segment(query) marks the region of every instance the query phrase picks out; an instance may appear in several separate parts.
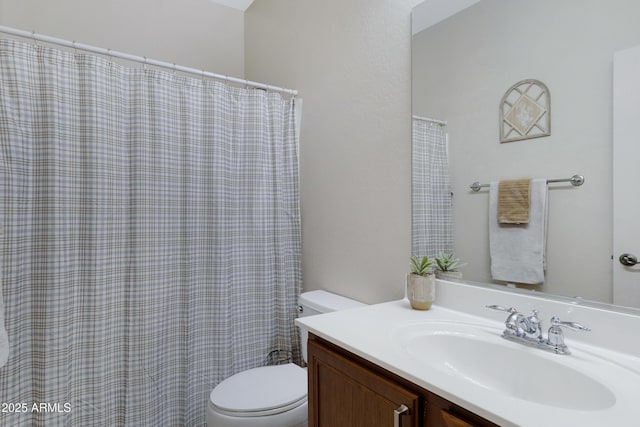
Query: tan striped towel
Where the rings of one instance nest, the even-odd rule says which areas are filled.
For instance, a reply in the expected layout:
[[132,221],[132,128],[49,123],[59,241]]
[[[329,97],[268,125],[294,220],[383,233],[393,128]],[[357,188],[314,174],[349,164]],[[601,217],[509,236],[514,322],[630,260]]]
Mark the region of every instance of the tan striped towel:
[[530,187],[531,179],[519,179],[517,180],[505,180],[499,182],[498,197],[498,222],[502,224],[529,224],[530,194]]

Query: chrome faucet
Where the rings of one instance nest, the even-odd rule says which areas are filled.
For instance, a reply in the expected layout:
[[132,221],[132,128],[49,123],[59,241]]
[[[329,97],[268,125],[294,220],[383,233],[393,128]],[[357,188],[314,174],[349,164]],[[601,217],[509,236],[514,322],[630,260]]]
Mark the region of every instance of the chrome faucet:
[[506,330],[510,336],[511,335],[518,337],[536,336],[539,332],[540,323],[537,314],[536,310],[532,316],[526,317],[514,308],[506,308],[499,306],[487,306],[492,309],[503,311],[510,313],[505,322]]
[[548,331],[547,338],[543,337],[541,321],[538,316],[538,311],[534,309],[532,315],[526,316],[518,312],[514,307],[508,308],[496,305],[488,305],[487,308],[494,310],[507,312],[509,314],[505,322],[505,329],[502,335],[503,338],[530,346],[559,354],[563,354],[567,355],[571,353],[564,342],[564,335],[561,327],[567,327],[574,330],[590,331],[590,329],[584,326],[574,322],[566,322],[555,316],[551,318],[551,326]]

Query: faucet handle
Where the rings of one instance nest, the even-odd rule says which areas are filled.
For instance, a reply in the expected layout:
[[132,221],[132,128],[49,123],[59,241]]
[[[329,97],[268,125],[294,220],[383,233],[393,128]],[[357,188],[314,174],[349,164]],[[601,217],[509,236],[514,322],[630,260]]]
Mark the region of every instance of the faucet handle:
[[516,313],[518,312],[517,309],[513,308],[514,307],[507,308],[497,305],[485,305],[486,308],[498,311],[502,311],[510,313]]
[[518,310],[512,307],[511,308],[507,308],[497,305],[487,305],[486,308],[498,311],[503,311],[509,313],[507,318],[504,323],[506,328],[503,334],[507,334],[516,336],[521,337],[526,335],[526,331],[521,324],[521,320],[523,317],[518,311]]
[[550,321],[552,326],[560,326],[567,327],[573,330],[591,331],[591,329],[578,323],[574,322],[562,321],[559,317],[555,316],[553,316]]
[[551,326],[548,331],[548,335],[547,342],[556,354],[570,354],[570,352],[564,341],[564,335],[561,327],[567,327],[574,330],[590,331],[591,329],[580,324],[579,323],[563,321],[558,316],[553,316],[550,321],[551,322]]

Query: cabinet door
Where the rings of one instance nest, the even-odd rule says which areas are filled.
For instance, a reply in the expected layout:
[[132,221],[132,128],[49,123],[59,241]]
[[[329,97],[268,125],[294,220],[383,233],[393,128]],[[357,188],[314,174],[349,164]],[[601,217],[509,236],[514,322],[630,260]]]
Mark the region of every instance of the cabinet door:
[[446,427],[474,427],[474,425],[459,417],[445,410],[441,410],[440,413],[443,422]]
[[[316,341],[308,340],[309,408],[309,427],[391,427],[395,426],[410,427],[418,427],[421,419],[422,401],[418,394],[331,350]],[[395,414],[405,408],[407,409],[403,415]]]
[[449,401],[427,391],[427,407],[425,419],[425,425],[429,427],[497,427],[496,425],[467,410],[456,405]]

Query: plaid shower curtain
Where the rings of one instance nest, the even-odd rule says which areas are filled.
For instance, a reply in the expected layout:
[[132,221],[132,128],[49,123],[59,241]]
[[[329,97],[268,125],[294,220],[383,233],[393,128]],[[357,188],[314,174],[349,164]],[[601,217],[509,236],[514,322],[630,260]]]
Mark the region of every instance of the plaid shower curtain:
[[10,347],[8,363],[0,369],[0,402],[11,404],[0,412],[0,426],[202,426],[209,393],[218,382],[239,371],[266,364],[270,352],[277,350],[299,359],[297,335],[293,325],[301,280],[297,146],[293,101],[259,90],[247,90],[156,70],[126,67],[99,57],[4,39],[0,43],[0,273]]
[[453,253],[453,243],[452,198],[448,165],[447,136],[442,125],[437,123],[413,118],[412,138],[412,255],[434,257],[441,253]]

